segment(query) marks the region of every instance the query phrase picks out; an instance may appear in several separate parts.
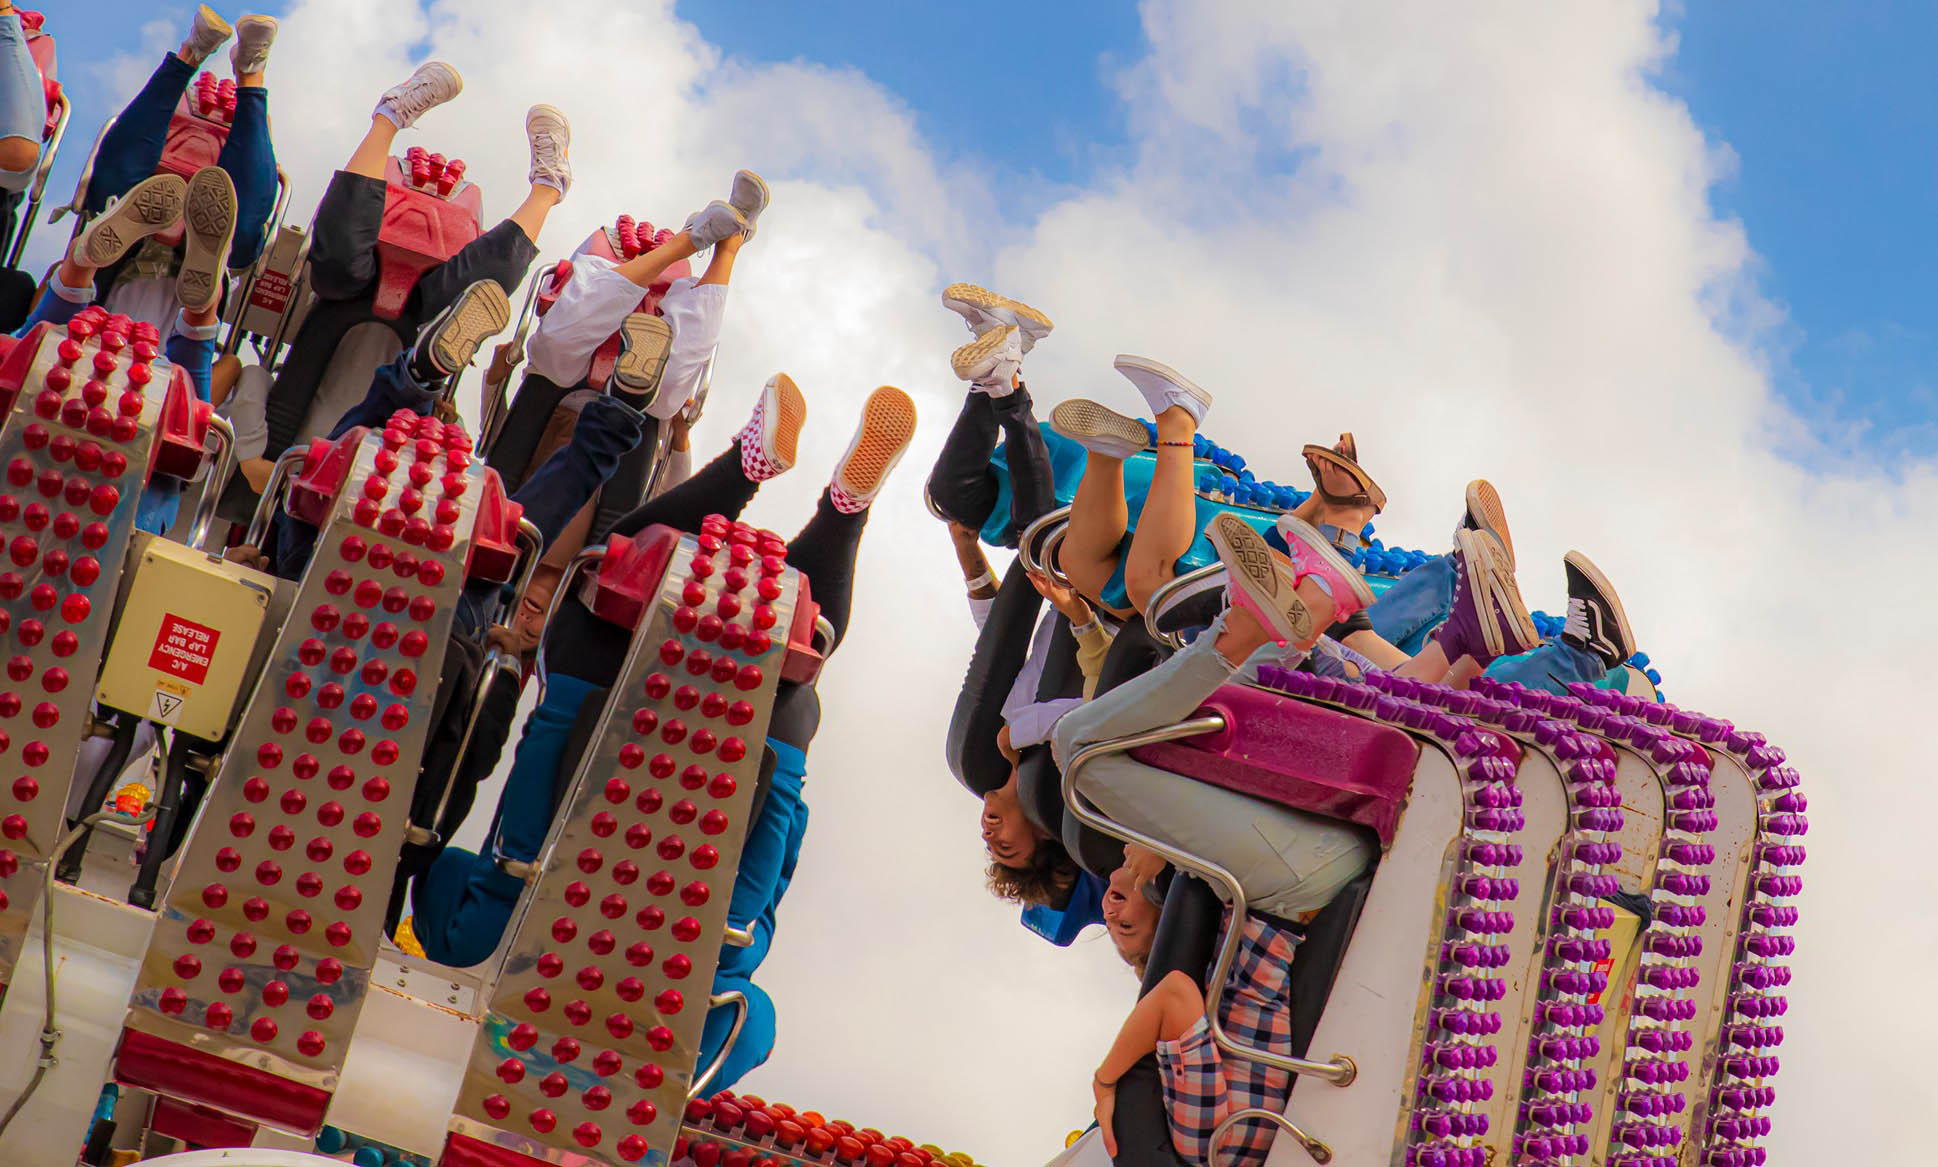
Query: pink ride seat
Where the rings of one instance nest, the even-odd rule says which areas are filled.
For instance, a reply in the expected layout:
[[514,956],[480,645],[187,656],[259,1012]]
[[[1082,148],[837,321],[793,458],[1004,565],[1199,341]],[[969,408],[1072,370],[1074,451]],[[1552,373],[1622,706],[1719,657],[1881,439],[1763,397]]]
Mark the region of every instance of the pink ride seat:
[[[666,243],[675,233],[627,215],[621,215],[613,226],[601,229],[592,238],[588,253],[617,264],[654,250]],[[659,315],[661,302],[672,281],[692,275],[689,261],[681,260],[670,265],[656,282],[647,289],[635,311]],[[620,336],[616,330],[595,350],[587,380],[591,388],[602,389],[610,376],[620,350]],[[558,299],[573,270],[571,260],[561,260],[550,272],[539,292],[535,311],[540,317],[549,312]]]
[[[236,104],[235,82],[227,79],[218,82],[212,74],[203,71],[180,99],[170,122],[157,173],[171,173],[187,179],[201,169],[216,165],[229,134]],[[179,244],[185,227],[180,221],[155,237],[172,246]]]
[[403,163],[394,157],[387,161],[387,194],[378,243],[380,274],[373,307],[377,317],[394,320],[400,316],[410,293],[423,273],[454,256],[461,248],[483,234],[481,189],[463,180],[464,163],[412,147]]
[[1402,730],[1248,685],[1225,685],[1191,716],[1219,714],[1227,724],[1223,731],[1136,748],[1130,755],[1146,764],[1298,810],[1359,824],[1375,832],[1384,846],[1390,844],[1405,803],[1420,750]]

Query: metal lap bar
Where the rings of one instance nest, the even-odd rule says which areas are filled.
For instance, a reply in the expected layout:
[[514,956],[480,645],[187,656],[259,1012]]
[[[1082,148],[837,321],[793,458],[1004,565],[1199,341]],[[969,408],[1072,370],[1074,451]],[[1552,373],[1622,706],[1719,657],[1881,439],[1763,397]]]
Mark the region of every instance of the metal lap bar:
[[313,1134],[336,1087],[383,939],[382,922],[436,694],[436,680],[485,500],[501,491],[494,474],[469,458],[467,438],[429,418],[398,419],[363,438],[336,495],[290,613],[214,777],[202,814],[185,844],[130,1001],[115,1074],[123,1082],[283,1128]]
[[1028,572],[1046,574],[1065,586],[1071,585],[1054,563],[1052,553],[1061,542],[1067,529],[1072,510],[1068,505],[1044,514],[1028,526],[1019,538],[1018,555]]
[[735,1008],[734,1019],[721,1047],[709,1065],[701,1072],[695,1075],[687,1092],[687,1098],[689,1102],[701,1096],[708,1085],[724,1065],[739,1037],[749,1016],[749,1004],[744,994],[736,990],[715,994],[709,997],[709,1009],[730,1005]]
[[284,494],[290,478],[302,467],[308,452],[307,446],[290,447],[277,460],[258,500],[242,539],[243,545],[260,549],[269,532],[276,511],[284,505]]
[[[648,598],[626,659],[556,817],[519,911],[449,1125],[445,1164],[624,1164],[666,1161],[675,1144],[691,1091],[703,1088],[718,1069],[694,1067],[766,733],[786,648],[785,635],[800,593],[798,573],[784,564],[780,537],[712,519],[699,536],[682,536]],[[569,567],[554,600],[570,590],[571,574],[599,556],[582,553]]]
[[1357,1070],[1351,1058],[1338,1054],[1326,1063],[1291,1057],[1237,1043],[1225,1032],[1218,1015],[1225,982],[1241,944],[1248,907],[1245,894],[1235,877],[1222,867],[1104,817],[1087,803],[1077,790],[1076,781],[1085,766],[1100,757],[1125,753],[1140,747],[1225,730],[1225,718],[1214,714],[1086,745],[1071,758],[1063,771],[1062,790],[1065,804],[1082,824],[1125,842],[1135,844],[1160,855],[1182,871],[1199,875],[1222,888],[1231,908],[1206,992],[1206,1017],[1213,1042],[1232,1055],[1292,1073],[1320,1078],[1342,1087],[1352,1083]]
[[1215,1164],[1218,1148],[1223,1144],[1225,1136],[1240,1121],[1266,1121],[1293,1137],[1314,1161],[1320,1164],[1327,1164],[1333,1159],[1333,1153],[1329,1145],[1303,1130],[1289,1119],[1271,1110],[1260,1108],[1247,1108],[1233,1112],[1215,1126],[1209,1144]]
[[9,784],[0,788],[0,986],[10,981],[25,941],[44,866],[66,827],[65,809],[79,747],[91,731],[91,707],[117,588],[140,499],[169,401],[188,392],[185,376],[159,357],[153,329],[142,331],[125,318],[96,313],[78,317],[62,331],[45,324],[20,341],[5,363],[13,405],[0,440],[0,528],[0,638],[5,674],[0,680],[0,738],[10,746]]
[[13,240],[6,256],[6,267],[19,270],[27,241],[44,200],[44,192],[71,117],[72,107],[64,90],[57,98],[59,111],[53,133],[44,144],[34,178],[21,209]]

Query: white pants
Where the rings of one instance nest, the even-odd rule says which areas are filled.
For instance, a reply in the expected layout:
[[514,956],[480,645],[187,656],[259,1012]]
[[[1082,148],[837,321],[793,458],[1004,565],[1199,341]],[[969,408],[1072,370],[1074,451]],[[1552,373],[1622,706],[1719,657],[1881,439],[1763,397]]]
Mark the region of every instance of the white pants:
[[[577,385],[587,377],[594,353],[638,307],[645,290],[617,271],[614,264],[600,256],[580,253],[574,257],[571,277],[526,344],[529,370],[565,388]],[[659,306],[674,335],[658,392],[646,412],[663,421],[676,415],[697,391],[722,327],[728,287],[720,284],[701,284],[692,276],[673,281]]]

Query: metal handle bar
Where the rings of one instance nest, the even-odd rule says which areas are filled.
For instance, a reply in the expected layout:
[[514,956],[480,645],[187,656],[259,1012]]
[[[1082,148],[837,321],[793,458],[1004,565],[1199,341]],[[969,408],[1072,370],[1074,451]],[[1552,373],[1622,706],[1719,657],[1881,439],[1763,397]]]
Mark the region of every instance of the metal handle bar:
[[215,437],[218,446],[212,462],[204,462],[207,469],[204,475],[203,490],[184,541],[190,547],[207,552],[205,544],[211,530],[218,505],[227,486],[237,467],[236,446],[233,425],[226,419],[211,413],[207,437]]
[[8,267],[19,269],[28,237],[43,203],[45,189],[55,161],[55,157],[64,139],[72,113],[71,105],[64,91],[58,98],[58,114],[54,130],[43,146],[33,183],[29,189],[6,261]]
[[283,495],[289,480],[306,455],[308,447],[300,445],[287,449],[277,460],[259,498],[243,537],[242,544],[260,549],[267,535],[275,513],[283,501]]
[[1237,1122],[1249,1120],[1269,1121],[1292,1136],[1318,1164],[1328,1164],[1334,1156],[1331,1148],[1318,1138],[1307,1133],[1284,1116],[1270,1110],[1259,1108],[1246,1108],[1233,1113],[1217,1124],[1213,1131],[1210,1143],[1214,1156],[1225,1135]]
[[1160,632],[1160,620],[1164,611],[1181,592],[1205,580],[1225,573],[1226,569],[1221,563],[1206,566],[1174,577],[1158,588],[1147,600],[1144,617],[1147,631],[1152,638],[1174,649],[1181,649],[1185,645],[1180,632]]
[[749,1015],[749,1005],[744,994],[737,990],[709,996],[709,1009],[733,1003],[736,1007],[735,1019],[724,1042],[710,1065],[700,1074],[696,1075],[688,1092],[688,1102],[692,1101],[702,1094],[706,1086],[720,1071],[738,1038]]
[[1235,1042],[1224,1030],[1218,1015],[1225,982],[1239,950],[1248,907],[1244,890],[1233,875],[1219,865],[1108,819],[1089,805],[1077,790],[1077,779],[1084,767],[1098,758],[1120,754],[1145,746],[1224,730],[1227,722],[1221,715],[1208,714],[1171,725],[1084,745],[1065,765],[1061,785],[1064,802],[1080,823],[1111,837],[1146,848],[1166,859],[1180,870],[1196,874],[1223,888],[1231,909],[1206,994],[1206,1017],[1213,1042],[1231,1055],[1293,1073],[1318,1077],[1343,1088],[1356,1078],[1356,1067],[1350,1058],[1336,1054],[1327,1063],[1285,1056]]

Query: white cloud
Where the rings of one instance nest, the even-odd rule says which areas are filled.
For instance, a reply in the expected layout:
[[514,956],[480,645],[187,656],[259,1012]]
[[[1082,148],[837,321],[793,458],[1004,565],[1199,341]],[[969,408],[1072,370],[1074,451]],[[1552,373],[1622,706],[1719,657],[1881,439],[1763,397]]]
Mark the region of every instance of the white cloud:
[[508,0],[433,3],[301,2],[285,24],[271,72],[277,140],[305,207],[361,132],[369,102],[426,50],[459,63],[468,92],[407,139],[466,158],[499,215],[523,192],[522,109],[549,100],[573,116],[579,184],[543,238],[548,258],[622,210],[673,223],[750,164],[774,181],[775,205],[740,269],[701,453],[737,428],[754,386],[783,366],[807,388],[813,414],[799,471],[765,491],[752,517],[786,532],[802,519],[865,391],[886,380],[917,395],[924,430],[864,545],[856,627],[821,688],[828,717],[812,755],[813,828],[764,980],[781,1006],[782,1045],[745,1088],[1009,1164],[1042,1160],[1087,1116],[1087,1077],[1131,995],[1131,980],[1100,942],[1062,954],[1025,935],[979,888],[971,801],[945,775],[940,740],[971,641],[946,543],[920,506],[918,484],[960,400],[943,359],[963,334],[934,298],[949,278],[989,279],[1050,311],[1061,328],[1031,359],[1038,396],[1137,401],[1107,368],[1113,351],[1140,351],[1176,365],[1219,395],[1207,429],[1283,481],[1297,480],[1297,445],[1351,428],[1395,503],[1381,529],[1398,544],[1437,548],[1469,476],[1489,475],[1507,495],[1530,601],[1558,610],[1561,551],[1581,546],[1613,577],[1675,700],[1765,729],[1792,753],[1816,803],[1772,1161],[1907,1163],[1933,1013],[1894,1004],[1938,950],[1919,854],[1938,799],[1913,773],[1913,736],[1938,620],[1924,592],[1938,520],[1938,476],[1929,460],[1880,467],[1847,431],[1816,433],[1771,394],[1783,314],[1762,295],[1752,241],[1707,202],[1733,157],[1652,81],[1674,44],[1645,0],[1447,6],[1427,0],[1258,4],[1146,0],[1150,55],[1113,78],[1130,110],[1130,160],[1018,222],[963,162],[918,134],[905,102],[852,70],[742,64],[656,3],[551,0],[540,19]]

